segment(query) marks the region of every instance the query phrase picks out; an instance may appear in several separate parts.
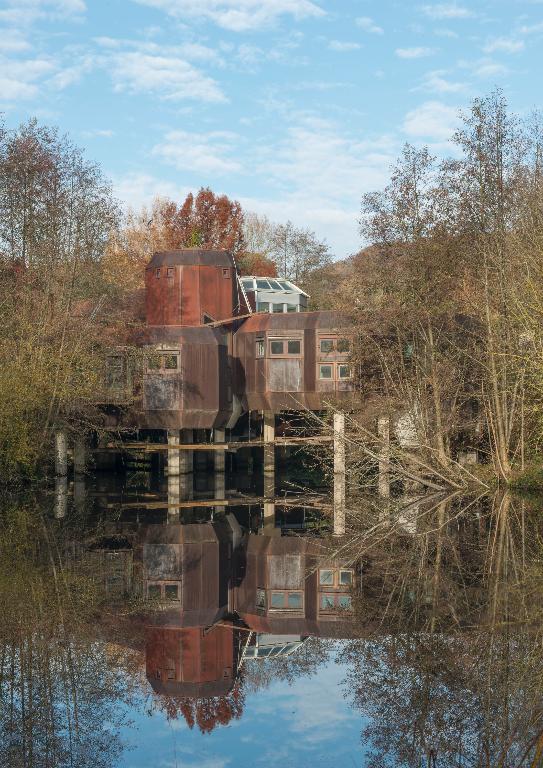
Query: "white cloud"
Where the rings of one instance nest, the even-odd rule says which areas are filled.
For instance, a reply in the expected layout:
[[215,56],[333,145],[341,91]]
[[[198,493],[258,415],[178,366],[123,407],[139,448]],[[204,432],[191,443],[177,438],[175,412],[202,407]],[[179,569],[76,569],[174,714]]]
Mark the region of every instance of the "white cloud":
[[486,44],[483,49],[487,53],[499,52],[512,53],[517,53],[524,49],[524,41],[517,38],[505,37],[501,37],[493,40]]
[[421,6],[421,11],[427,16],[434,19],[462,19],[471,18],[475,16],[474,12],[464,6],[460,6],[455,3],[440,3],[438,4]]
[[368,17],[358,17],[356,20],[356,25],[366,32],[374,34],[383,34],[384,32],[383,28],[379,26],[374,22],[372,18]]
[[119,199],[126,209],[139,210],[143,206],[149,207],[153,200],[157,197],[167,198],[177,200],[183,200],[191,189],[187,187],[178,185],[169,181],[159,178],[144,172],[136,171],[120,176],[114,176],[112,180],[115,197]]
[[12,30],[7,33],[4,33],[0,38],[0,52],[8,54],[17,53],[29,50],[31,47],[29,42],[18,32],[14,30]]
[[310,17],[316,18],[324,16],[325,12],[321,6],[311,0],[134,0],[140,4],[156,8],[181,21],[189,17],[210,21],[225,29],[240,32],[269,26],[285,15],[291,16],[298,20]]
[[347,52],[360,49],[361,45],[355,42],[350,42],[335,40],[331,40],[328,45],[328,49],[338,52]]
[[137,51],[124,51],[111,54],[108,58],[107,65],[116,91],[125,91],[132,94],[144,93],[154,95],[164,100],[177,101],[189,99],[207,102],[222,102],[227,101],[217,82],[203,73],[183,58],[173,55],[154,55]]
[[443,70],[436,70],[427,73],[424,77],[421,85],[411,90],[416,91],[425,91],[442,94],[445,93],[458,93],[466,89],[466,83],[448,80],[443,76],[447,73]]
[[4,0],[4,8],[0,12],[0,22],[11,25],[22,26],[28,26],[43,18],[64,19],[79,18],[86,10],[85,0]]
[[82,135],[86,138],[96,138],[94,137],[103,138],[110,138],[114,136],[115,132],[110,129],[95,129],[91,130],[82,131]]
[[0,99],[3,103],[29,99],[37,96],[39,83],[50,73],[54,70],[54,64],[50,60],[41,58],[22,60],[11,60],[0,57]]
[[437,101],[428,101],[407,113],[403,125],[404,132],[409,136],[415,138],[422,138],[440,142],[449,140],[459,123],[458,110]]
[[431,48],[425,47],[412,47],[408,48],[399,48],[395,50],[395,54],[400,58],[405,59],[417,59],[430,56],[434,54],[435,50]]
[[237,136],[229,132],[216,131],[207,133],[192,133],[185,131],[178,130],[167,133],[162,142],[153,148],[153,154],[161,158],[179,170],[191,171],[208,175],[220,175],[228,173],[236,173],[242,170],[240,163],[229,157],[231,147]]

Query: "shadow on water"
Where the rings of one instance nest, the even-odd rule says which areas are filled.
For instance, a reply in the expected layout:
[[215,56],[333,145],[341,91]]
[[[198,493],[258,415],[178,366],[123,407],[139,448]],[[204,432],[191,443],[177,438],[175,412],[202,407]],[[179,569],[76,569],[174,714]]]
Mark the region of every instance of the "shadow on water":
[[[59,515],[58,496],[4,501],[0,515],[0,764],[11,767],[120,766],[131,735],[129,719],[144,714],[183,724],[195,734],[224,733],[220,728],[249,717],[254,696],[266,697],[280,683],[295,686],[311,677],[318,681],[333,659],[344,671],[343,694],[362,731],[358,764],[374,768],[389,766],[474,766],[502,768],[543,765],[542,545],[539,504],[505,495],[472,498],[429,496],[380,501],[369,496],[352,503],[347,537],[331,538],[326,515],[300,516],[300,510],[282,510],[267,527],[260,510],[242,505],[219,510],[149,508],[148,501],[167,497],[168,489],[151,487],[133,478],[122,488],[100,477],[87,481],[87,493],[72,494]],[[211,493],[213,480],[204,474],[192,485],[191,500]]]

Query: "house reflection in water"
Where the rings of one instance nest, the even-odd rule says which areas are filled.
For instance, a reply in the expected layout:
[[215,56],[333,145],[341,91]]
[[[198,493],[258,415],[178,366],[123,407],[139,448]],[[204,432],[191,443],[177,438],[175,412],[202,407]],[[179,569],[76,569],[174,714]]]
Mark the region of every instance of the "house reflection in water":
[[152,525],[146,529],[143,551],[144,594],[153,606],[146,631],[146,675],[154,692],[165,699],[161,705],[170,715],[183,714],[191,726],[196,721],[202,730],[209,730],[216,724],[241,715],[243,700],[239,678],[244,659],[266,658],[295,653],[308,636],[349,637],[351,594],[355,579],[355,570],[338,562],[323,562],[318,540],[308,538],[259,536],[242,533],[234,517],[230,515],[224,520],[201,524]]

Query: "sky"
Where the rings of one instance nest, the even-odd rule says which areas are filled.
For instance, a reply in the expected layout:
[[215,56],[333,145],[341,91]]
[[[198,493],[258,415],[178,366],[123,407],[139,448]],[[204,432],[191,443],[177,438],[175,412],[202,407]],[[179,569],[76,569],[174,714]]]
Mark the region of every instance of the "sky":
[[384,187],[391,167],[405,142],[428,145],[437,157],[455,151],[448,141],[458,122],[459,111],[497,86],[503,88],[512,108],[523,115],[543,106],[540,77],[543,60],[543,0],[471,0],[452,2],[373,0],[0,0],[0,109],[9,128],[31,117],[68,133],[89,159],[100,164],[123,204],[137,209],[159,195],[181,201],[189,191],[205,186],[239,200],[246,209],[311,229],[328,242],[336,258],[343,258],[361,246],[358,224],[362,194]]
[[201,734],[197,727],[190,731],[183,718],[169,722],[161,711],[148,715],[142,702],[127,713],[133,723],[120,734],[127,748],[118,768],[231,768],[300,768],[307,766],[314,768],[356,768],[364,764],[366,751],[361,739],[361,731],[368,721],[349,706],[349,695],[343,682],[347,668],[333,660],[319,669],[317,676],[297,678],[292,685],[281,681],[273,682],[269,688],[247,695],[242,718],[233,721],[226,727],[218,726],[209,734]]

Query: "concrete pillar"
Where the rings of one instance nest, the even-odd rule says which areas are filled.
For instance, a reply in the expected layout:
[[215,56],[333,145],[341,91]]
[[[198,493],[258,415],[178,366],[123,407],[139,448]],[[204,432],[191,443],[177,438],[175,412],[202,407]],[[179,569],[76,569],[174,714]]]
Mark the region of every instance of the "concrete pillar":
[[[176,448],[167,451],[167,465],[168,477],[173,476],[178,476],[180,473],[180,451]],[[167,440],[169,446],[178,446],[180,443],[180,430],[167,430]]]
[[58,477],[67,477],[67,441],[66,432],[63,430],[57,430],[55,433],[55,475]]
[[65,474],[64,476],[57,476],[55,483],[55,497],[54,512],[55,518],[60,519],[66,516],[67,509],[68,493],[67,478]]
[[[214,450],[214,497],[217,499],[224,499],[226,491],[226,478],[225,474],[226,454],[225,450]],[[214,443],[225,443],[226,435],[224,429],[214,429],[213,436]],[[218,506],[214,508],[216,513],[224,513],[226,507],[222,506]]]
[[343,413],[334,413],[334,495],[333,516],[334,514],[333,529],[334,535],[345,535],[345,510],[346,490],[345,451],[345,417]]
[[[275,499],[275,415],[272,411],[263,411],[263,430],[264,452],[263,473],[264,485],[263,494],[265,499],[271,500]],[[264,502],[264,529],[270,529],[275,527],[275,504],[271,501]]]
[[390,420],[388,416],[379,416],[377,423],[377,431],[381,442],[379,450],[378,475],[378,493],[381,498],[390,498]]
[[86,447],[84,439],[79,437],[75,439],[73,454],[74,473],[76,476],[85,474],[86,468]]

